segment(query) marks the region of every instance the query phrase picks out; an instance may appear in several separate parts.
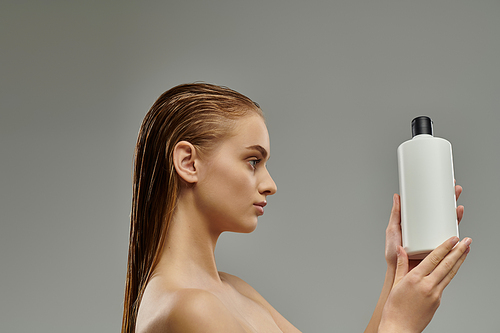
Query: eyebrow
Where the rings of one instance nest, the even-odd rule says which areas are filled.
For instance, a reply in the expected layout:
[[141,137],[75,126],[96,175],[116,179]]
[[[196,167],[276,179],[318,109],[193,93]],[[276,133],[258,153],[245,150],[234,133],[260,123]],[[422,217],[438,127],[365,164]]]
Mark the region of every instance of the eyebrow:
[[246,147],[246,149],[253,150],[257,150],[262,155],[264,159],[268,156],[268,153],[266,149],[259,145],[254,145]]

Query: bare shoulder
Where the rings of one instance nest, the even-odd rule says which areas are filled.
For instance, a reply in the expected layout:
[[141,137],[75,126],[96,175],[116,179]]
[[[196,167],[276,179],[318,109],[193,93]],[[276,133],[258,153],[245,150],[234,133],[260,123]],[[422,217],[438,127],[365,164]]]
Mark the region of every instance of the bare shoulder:
[[286,319],[272,306],[268,303],[266,299],[261,295],[252,287],[242,279],[230,274],[222,272],[219,272],[220,277],[235,288],[238,292],[259,304],[269,312],[280,329],[284,332],[300,333],[300,331],[296,328]]
[[234,287],[238,292],[247,297],[260,302],[265,301],[265,299],[251,286],[246,282],[240,278],[234,275],[229,274],[224,272],[218,272],[221,279],[225,281]]
[[150,319],[143,329],[138,330],[138,333],[185,332],[244,332],[242,327],[219,299],[213,294],[205,290],[197,289],[183,289],[175,292],[168,296],[168,300],[156,312]]

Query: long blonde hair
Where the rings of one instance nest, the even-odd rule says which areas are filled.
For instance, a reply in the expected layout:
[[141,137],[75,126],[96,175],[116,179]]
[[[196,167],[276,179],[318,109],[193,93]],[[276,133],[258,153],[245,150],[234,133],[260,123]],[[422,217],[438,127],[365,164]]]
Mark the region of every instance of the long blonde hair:
[[168,90],[159,97],[145,116],[139,132],[135,153],[133,180],[133,191],[128,260],[122,327],[122,333],[135,333],[135,324],[140,303],[147,283],[159,259],[165,240],[169,224],[173,215],[180,186],[180,182],[175,170],[172,159],[173,149],[179,141],[189,141],[201,153],[207,153],[221,140],[231,133],[231,129],[238,118],[254,113],[263,116],[259,106],[247,97],[226,87],[202,83],[180,85]]

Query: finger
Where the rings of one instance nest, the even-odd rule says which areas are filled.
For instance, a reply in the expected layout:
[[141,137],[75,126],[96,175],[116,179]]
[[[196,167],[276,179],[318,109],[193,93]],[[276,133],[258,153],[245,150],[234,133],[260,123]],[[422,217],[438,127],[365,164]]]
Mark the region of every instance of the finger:
[[464,205],[463,207],[462,205],[457,207],[457,219],[459,225],[463,217],[464,213]]
[[462,186],[458,185],[457,186],[456,184],[455,189],[455,190],[456,199],[457,201],[460,196],[463,190]]
[[439,246],[434,250],[422,261],[420,265],[416,267],[413,271],[417,271],[424,276],[429,275],[440,263],[459,241],[458,237],[454,236],[449,239]]
[[[401,244],[401,229],[400,200],[398,194],[393,194],[393,204],[389,220],[388,226],[386,230],[386,240],[396,241],[396,243]],[[393,239],[397,237],[399,239]],[[394,251],[395,253],[395,248]]]
[[386,231],[386,259],[390,262],[396,264],[396,247],[402,243],[401,234],[401,229],[400,202],[398,194],[393,194],[393,204],[389,221]]
[[[457,209],[457,220],[459,225],[461,221],[463,216],[464,211],[464,207],[462,206],[458,206]],[[456,200],[458,200],[463,190],[463,189],[460,185],[456,185],[455,187],[455,192]],[[455,185],[456,184],[456,180],[453,181],[455,181]]]
[[397,285],[404,277],[408,272],[409,270],[409,262],[408,257],[405,251],[402,246],[398,246],[397,251],[397,263],[394,282],[393,286]]
[[[470,238],[466,238],[454,249],[459,254],[454,256],[454,257],[458,256],[458,258],[455,262],[451,269],[446,273],[439,283],[438,286],[442,291],[451,281],[454,278],[462,264],[465,260],[470,250],[470,245],[471,241]],[[439,274],[440,267],[438,267],[435,271]],[[444,262],[449,258],[445,258]]]
[[393,204],[389,221],[388,229],[390,227],[397,227],[399,230],[401,220],[400,209],[400,197],[398,194],[394,194],[393,197]]

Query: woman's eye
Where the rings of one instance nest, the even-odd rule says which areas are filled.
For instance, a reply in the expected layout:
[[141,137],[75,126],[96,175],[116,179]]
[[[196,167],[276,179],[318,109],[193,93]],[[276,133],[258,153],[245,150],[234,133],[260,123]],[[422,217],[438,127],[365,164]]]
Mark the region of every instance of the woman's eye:
[[249,160],[249,164],[253,167],[251,168],[256,168],[257,164],[260,163],[261,160],[259,159],[255,159],[257,160]]

